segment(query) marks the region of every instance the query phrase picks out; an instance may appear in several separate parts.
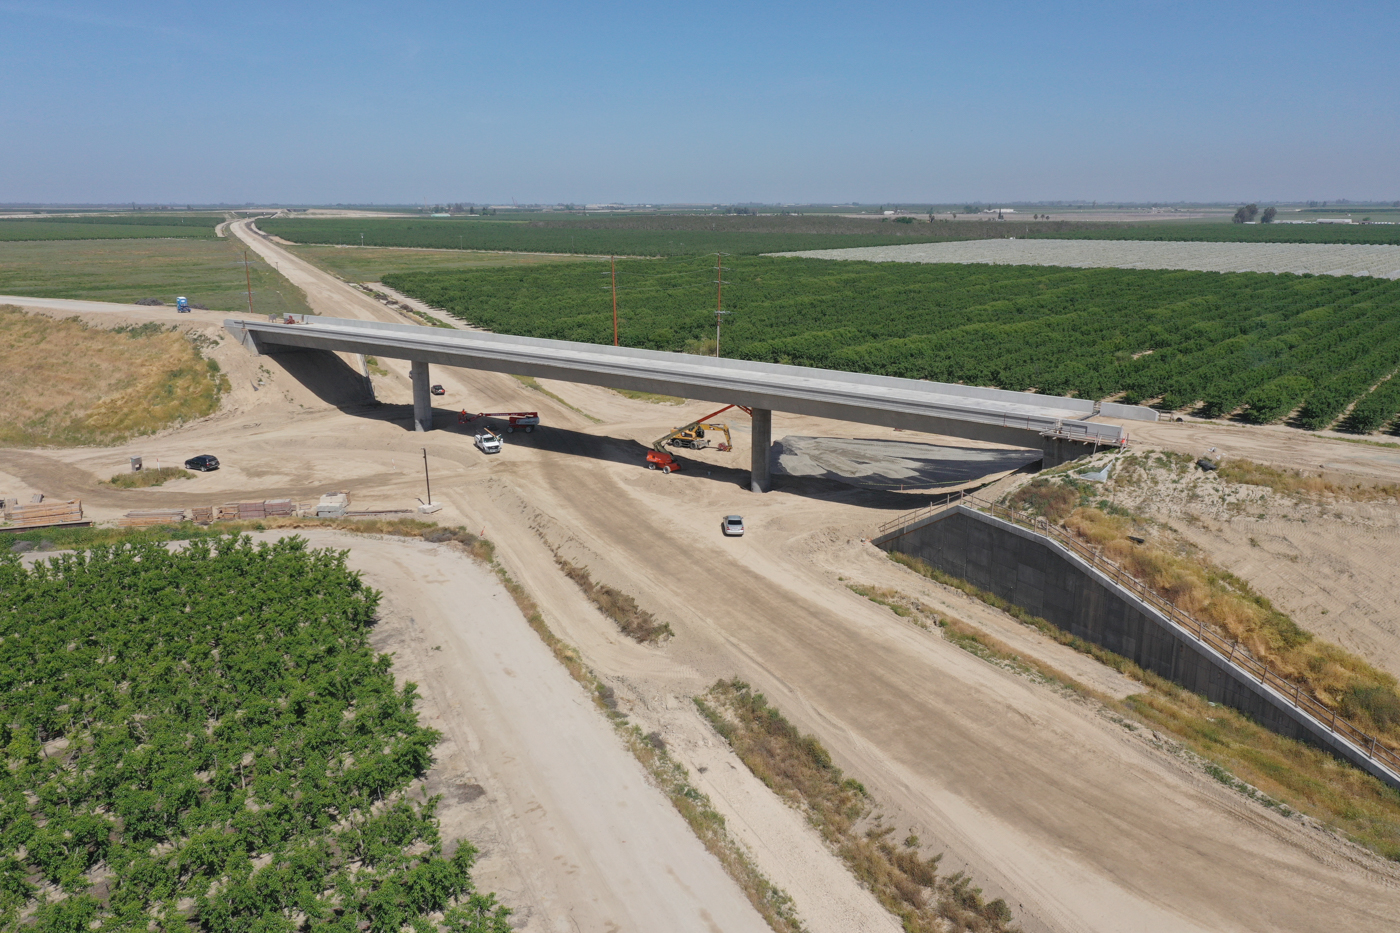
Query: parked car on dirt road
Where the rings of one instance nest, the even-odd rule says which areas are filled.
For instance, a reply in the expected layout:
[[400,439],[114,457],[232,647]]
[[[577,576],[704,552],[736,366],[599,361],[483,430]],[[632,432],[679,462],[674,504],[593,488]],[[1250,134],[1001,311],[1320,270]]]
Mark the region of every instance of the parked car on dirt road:
[[185,461],[184,465],[186,469],[202,472],[206,472],[219,469],[220,465],[218,459],[211,455],[199,455]]

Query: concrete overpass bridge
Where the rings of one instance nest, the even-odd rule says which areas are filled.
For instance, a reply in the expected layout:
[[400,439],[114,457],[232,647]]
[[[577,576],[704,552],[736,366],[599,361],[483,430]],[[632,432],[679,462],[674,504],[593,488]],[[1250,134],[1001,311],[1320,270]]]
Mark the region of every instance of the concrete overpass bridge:
[[793,366],[487,333],[297,314],[295,322],[227,319],[223,326],[255,355],[315,348],[411,361],[415,429],[431,429],[430,365],[444,365],[743,405],[753,410],[751,489],[765,493],[770,487],[771,414],[774,410],[1042,450],[1046,467],[1109,446],[1121,445],[1127,437],[1121,427],[1088,420],[1099,414],[1120,419],[1156,421],[1157,411],[1146,407]]

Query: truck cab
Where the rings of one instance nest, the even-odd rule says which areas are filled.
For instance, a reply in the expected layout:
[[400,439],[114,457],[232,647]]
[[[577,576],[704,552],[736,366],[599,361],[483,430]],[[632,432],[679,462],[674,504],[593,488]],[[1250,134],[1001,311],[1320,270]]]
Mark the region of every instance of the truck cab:
[[185,296],[177,297],[176,306],[177,313],[188,313],[190,310],[188,300]]
[[488,429],[477,432],[474,436],[474,445],[485,454],[492,454],[501,452],[502,448],[502,442],[501,437]]

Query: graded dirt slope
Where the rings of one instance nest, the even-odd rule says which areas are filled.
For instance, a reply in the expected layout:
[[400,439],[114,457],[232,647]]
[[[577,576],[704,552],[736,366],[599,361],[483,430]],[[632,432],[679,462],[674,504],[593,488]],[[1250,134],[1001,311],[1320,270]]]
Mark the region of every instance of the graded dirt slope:
[[[1133,511],[1169,523],[1219,565],[1243,578],[1306,629],[1359,655],[1400,678],[1400,619],[1395,610],[1394,594],[1400,586],[1400,503],[1391,497],[1374,496],[1363,487],[1348,495],[1290,495],[1259,485],[1224,483],[1219,475],[1192,467],[1181,473],[1153,457],[1152,447],[1136,446],[1133,470],[1111,470],[1112,480],[1101,493]],[[1362,446],[1380,456],[1400,461],[1400,450]],[[1227,440],[1221,440],[1213,457],[1233,448]]]

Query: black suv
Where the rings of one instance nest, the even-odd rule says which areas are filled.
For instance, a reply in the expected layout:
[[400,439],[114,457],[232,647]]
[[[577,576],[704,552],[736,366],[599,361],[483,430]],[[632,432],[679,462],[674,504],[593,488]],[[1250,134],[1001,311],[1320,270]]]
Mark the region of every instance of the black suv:
[[188,469],[203,472],[219,469],[220,464],[217,458],[211,455],[200,455],[185,461],[184,467]]

